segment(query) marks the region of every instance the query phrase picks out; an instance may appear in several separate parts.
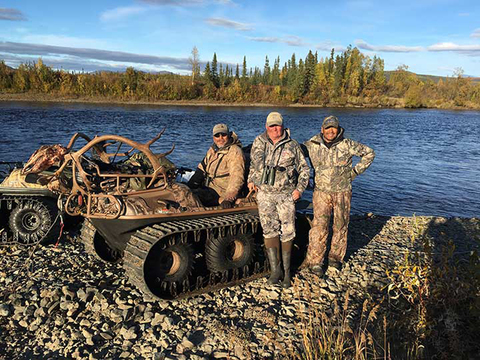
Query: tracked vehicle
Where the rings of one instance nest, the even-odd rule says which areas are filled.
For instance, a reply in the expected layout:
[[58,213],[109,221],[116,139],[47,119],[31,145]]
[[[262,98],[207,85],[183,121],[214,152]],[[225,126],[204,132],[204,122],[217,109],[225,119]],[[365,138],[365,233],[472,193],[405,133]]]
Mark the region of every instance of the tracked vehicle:
[[[162,133],[146,143],[139,143],[121,136],[107,135],[96,137],[77,151],[71,150],[79,134],[75,135],[56,162],[58,166],[49,178],[48,189],[59,195],[61,207],[68,215],[85,217],[80,236],[86,250],[109,262],[121,262],[129,280],[148,298],[172,299],[190,296],[252,279],[264,275],[267,264],[262,248],[262,237],[255,197],[250,194],[237,200],[233,208],[204,207],[186,184],[177,181],[182,170],[177,169],[166,157],[174,150],[174,146],[163,154],[154,154],[149,147],[161,137]],[[53,163],[47,161],[43,165],[31,160],[23,169],[23,173],[40,172]]]

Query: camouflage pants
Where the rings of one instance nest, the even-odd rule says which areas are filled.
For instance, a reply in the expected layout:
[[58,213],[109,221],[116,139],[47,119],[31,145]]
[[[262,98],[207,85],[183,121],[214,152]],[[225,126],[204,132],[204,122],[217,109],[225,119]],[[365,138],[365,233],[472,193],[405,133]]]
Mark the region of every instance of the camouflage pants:
[[342,262],[346,252],[347,244],[348,227],[350,214],[351,198],[351,191],[334,193],[327,193],[319,191],[314,191],[313,197],[314,217],[313,224],[309,234],[309,243],[306,260],[306,263],[311,266],[316,265],[322,265],[325,255],[331,214],[333,209],[334,218],[333,223],[333,232],[329,259]]
[[261,225],[263,230],[264,237],[269,239],[280,235],[280,242],[286,242],[295,239],[295,205],[290,191],[284,192],[267,192],[259,190],[257,194],[257,200]]

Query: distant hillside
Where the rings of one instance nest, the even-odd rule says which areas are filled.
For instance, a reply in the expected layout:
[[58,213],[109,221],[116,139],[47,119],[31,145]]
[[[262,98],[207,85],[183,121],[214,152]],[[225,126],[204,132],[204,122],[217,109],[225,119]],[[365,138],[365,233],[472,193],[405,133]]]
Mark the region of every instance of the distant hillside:
[[[448,80],[446,79],[451,79],[451,77],[437,76],[431,75],[417,74],[410,72],[411,73],[416,75],[421,81],[425,82],[429,80],[433,81],[434,83],[438,83],[440,79],[443,81]],[[466,76],[465,77],[470,79],[474,83],[480,83],[480,77],[476,77]],[[387,82],[390,78],[391,74],[395,73],[397,71],[384,71]]]

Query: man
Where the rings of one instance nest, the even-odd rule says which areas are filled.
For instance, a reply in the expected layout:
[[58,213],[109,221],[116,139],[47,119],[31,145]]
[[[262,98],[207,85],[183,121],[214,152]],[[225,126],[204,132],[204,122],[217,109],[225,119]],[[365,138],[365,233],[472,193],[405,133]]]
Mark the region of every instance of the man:
[[250,191],[258,189],[257,198],[260,220],[264,236],[264,241],[271,268],[271,274],[268,280],[269,285],[278,283],[282,277],[282,270],[280,264],[280,240],[284,271],[286,271],[281,285],[286,288],[291,286],[290,264],[292,247],[295,236],[295,201],[299,200],[308,183],[310,170],[298,142],[291,139],[289,130],[284,128],[282,115],[277,112],[271,112],[268,116],[266,122],[266,131],[260,135],[254,140],[251,150],[251,161],[248,179],[248,187]]
[[[323,121],[321,132],[305,143],[315,175],[315,185],[313,197],[314,217],[313,225],[309,233],[309,245],[307,253],[306,262],[318,276],[323,276],[323,262],[325,256],[329,222],[332,210],[334,214],[333,231],[330,251],[328,257],[328,266],[340,270],[346,252],[348,227],[350,212],[352,188],[352,181],[370,166],[375,156],[373,149],[350,139],[344,138],[344,130],[339,124],[338,118],[334,116],[328,116]],[[357,156],[361,158],[360,162],[352,168],[352,156]]]
[[245,170],[245,160],[241,143],[235,133],[229,131],[227,124],[216,124],[213,129],[213,143],[207,152],[206,156],[200,163],[195,173],[187,184],[200,199],[204,206],[215,206],[220,205],[224,208],[231,208],[244,184]]

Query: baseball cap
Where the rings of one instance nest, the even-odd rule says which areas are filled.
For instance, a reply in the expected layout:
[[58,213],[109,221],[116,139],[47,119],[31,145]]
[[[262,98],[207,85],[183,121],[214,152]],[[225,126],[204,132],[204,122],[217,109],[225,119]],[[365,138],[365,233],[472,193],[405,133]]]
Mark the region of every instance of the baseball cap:
[[220,124],[216,124],[213,128],[213,135],[215,135],[219,133],[222,133],[229,134],[229,129],[227,125],[222,123],[218,123]]
[[283,118],[281,114],[277,112],[271,112],[267,117],[266,124],[267,126],[278,125],[283,125]]
[[327,116],[323,121],[322,128],[327,129],[325,128],[333,127],[338,128],[339,126],[339,121],[337,117],[335,116]]

